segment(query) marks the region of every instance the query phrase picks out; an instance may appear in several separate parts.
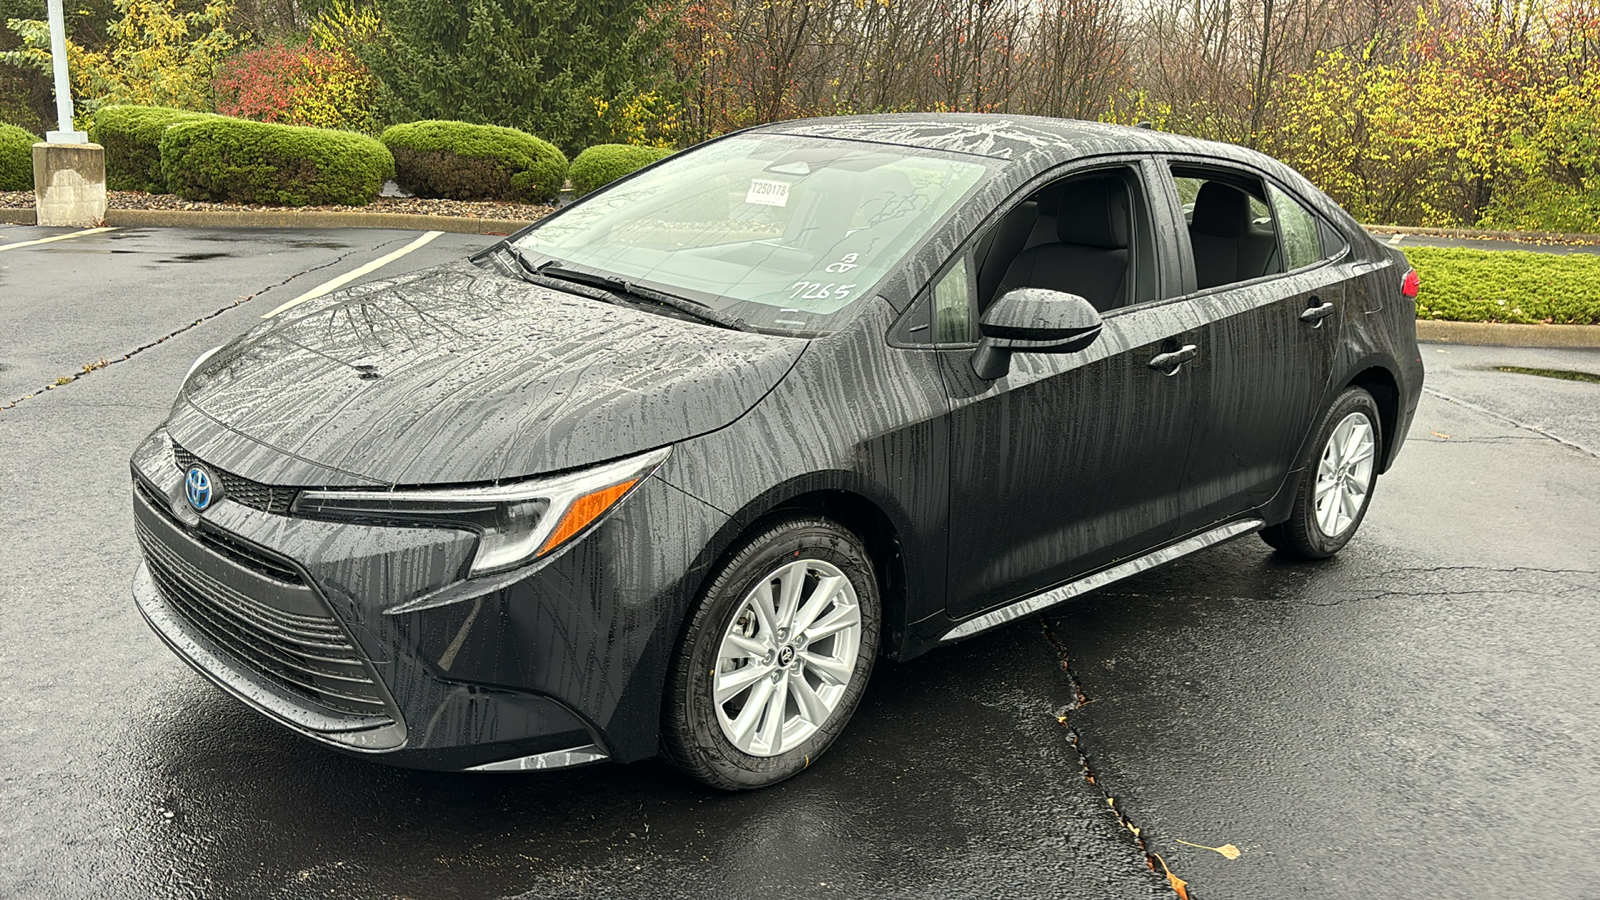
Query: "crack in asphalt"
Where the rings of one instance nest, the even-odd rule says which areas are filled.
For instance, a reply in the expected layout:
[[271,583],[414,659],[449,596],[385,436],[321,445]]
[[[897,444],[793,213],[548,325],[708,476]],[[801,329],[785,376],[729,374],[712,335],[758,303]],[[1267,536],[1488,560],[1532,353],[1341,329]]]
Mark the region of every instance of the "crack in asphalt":
[[[1499,420],[1521,429],[1533,432],[1551,440],[1593,457],[1600,458],[1600,452],[1535,426],[1522,422],[1511,417],[1461,399],[1456,398],[1424,385],[1421,391],[1444,401],[1472,410]],[[1468,443],[1470,439],[1453,439],[1445,442]]]
[[[1470,596],[1523,594],[1533,596],[1543,596],[1556,587],[1552,586],[1539,590],[1534,590],[1513,586],[1485,588],[1465,588],[1453,590],[1444,590],[1436,588],[1402,589],[1385,589],[1370,593],[1365,593],[1330,602],[1306,601],[1306,605],[1321,608],[1329,608],[1355,603],[1379,600],[1395,597],[1413,598],[1430,597],[1452,598]],[[1600,576],[1600,571],[1588,569],[1555,568],[1524,566],[1491,566],[1453,565],[1428,567],[1404,567],[1388,569],[1375,573],[1370,577],[1385,578],[1401,575],[1419,575],[1457,573],[1487,573],[1513,575],[1529,573],[1563,576]]]
[[1545,596],[1545,592],[1522,589],[1507,588],[1503,589],[1443,591],[1434,590],[1428,591],[1382,591],[1375,594],[1353,597],[1330,602],[1307,602],[1307,605],[1319,608],[1330,608],[1357,603],[1387,599],[1393,597],[1415,598],[1424,597],[1436,597],[1451,598],[1475,595],[1490,595],[1523,594],[1531,596]]
[[[1054,650],[1073,693],[1073,703],[1056,714],[1057,720],[1066,732],[1072,747],[1076,753],[1086,781],[1106,800],[1107,807],[1120,825],[1130,832],[1139,851],[1144,857],[1147,868],[1152,872],[1157,872],[1157,858],[1146,842],[1141,830],[1122,809],[1117,806],[1114,798],[1098,781],[1081,735],[1071,720],[1071,714],[1090,702],[1076,673],[1072,668],[1069,652],[1063,642],[1054,634],[1046,617],[1040,614],[1039,619],[1042,635]],[[1169,883],[1172,876],[1168,873]]]
[[1510,574],[1525,572],[1535,572],[1549,574],[1600,575],[1600,570],[1532,567],[1528,566],[1508,566],[1453,565],[1452,566],[1416,567],[1404,567],[1384,570],[1375,574],[1383,576],[1405,573],[1434,573],[1458,571],[1492,572]]
[[13,399],[0,407],[0,412],[14,408],[24,401],[75,382],[97,371],[128,360],[142,352],[156,346],[193,328],[308,274],[335,266],[356,253],[372,253],[402,239],[397,238],[386,241],[367,249],[353,249],[326,263],[303,270],[219,309],[207,314],[176,330],[138,347],[115,359],[101,358],[95,362],[87,364],[70,376],[64,376],[56,381],[30,393]]
[[1420,443],[1455,444],[1496,444],[1519,443],[1534,443],[1541,442],[1547,438],[1539,435],[1522,436],[1518,435],[1510,435],[1509,436],[1478,438],[1417,438],[1411,439]]

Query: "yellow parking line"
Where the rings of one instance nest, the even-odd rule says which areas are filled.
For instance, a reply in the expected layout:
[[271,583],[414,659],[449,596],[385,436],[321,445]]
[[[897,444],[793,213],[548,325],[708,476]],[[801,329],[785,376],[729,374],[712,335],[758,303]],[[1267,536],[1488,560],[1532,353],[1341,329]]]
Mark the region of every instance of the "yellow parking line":
[[24,247],[49,243],[94,234],[115,230],[115,227],[98,227],[67,234],[8,244],[0,244],[0,252]]
[[326,294],[407,254],[430,242],[443,233],[439,231],[428,231],[406,246],[368,263],[344,275],[334,278],[262,315],[262,318],[271,318],[293,307]]

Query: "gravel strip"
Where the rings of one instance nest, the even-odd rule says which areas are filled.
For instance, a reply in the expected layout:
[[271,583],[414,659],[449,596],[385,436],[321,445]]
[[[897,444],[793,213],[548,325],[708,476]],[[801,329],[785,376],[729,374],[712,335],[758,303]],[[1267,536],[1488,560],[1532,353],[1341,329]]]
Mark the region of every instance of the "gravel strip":
[[[364,207],[334,206],[307,206],[294,209],[310,211],[391,213],[396,214],[419,214],[451,217],[505,219],[533,221],[545,217],[557,208],[553,205],[516,203],[493,201],[463,201],[439,199],[381,197]],[[155,195],[139,192],[107,191],[108,208],[135,210],[176,210],[237,211],[280,210],[288,208],[256,204],[242,204],[185,200],[175,195]],[[0,192],[0,208],[29,209],[34,207],[33,191],[14,192]]]

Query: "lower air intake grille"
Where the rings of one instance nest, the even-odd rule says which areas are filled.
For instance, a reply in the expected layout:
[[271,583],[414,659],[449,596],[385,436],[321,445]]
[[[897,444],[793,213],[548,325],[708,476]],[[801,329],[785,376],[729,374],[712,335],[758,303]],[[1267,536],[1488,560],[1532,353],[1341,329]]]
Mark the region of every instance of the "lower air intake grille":
[[[222,482],[222,496],[240,504],[266,512],[282,515],[288,514],[297,493],[296,489],[270,485],[244,478],[206,464]],[[173,448],[175,461],[181,472],[203,462],[193,454],[174,443]]]
[[150,570],[162,596],[180,616],[218,648],[247,668],[316,708],[344,715],[388,716],[388,708],[352,644],[332,616],[291,612],[257,601],[213,577],[178,556],[141,524],[137,532]]

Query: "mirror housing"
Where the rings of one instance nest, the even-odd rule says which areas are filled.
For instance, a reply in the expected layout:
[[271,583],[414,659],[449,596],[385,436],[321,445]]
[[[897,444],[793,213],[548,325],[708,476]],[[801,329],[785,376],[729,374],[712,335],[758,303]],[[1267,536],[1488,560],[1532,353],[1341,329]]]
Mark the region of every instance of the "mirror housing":
[[1009,372],[1011,354],[1015,352],[1070,353],[1085,349],[1097,339],[1102,329],[1102,321],[1097,310],[1082,296],[1038,288],[1019,288],[1006,292],[984,313],[979,327],[982,338],[972,358],[973,369],[980,378],[992,380],[1002,377]]

